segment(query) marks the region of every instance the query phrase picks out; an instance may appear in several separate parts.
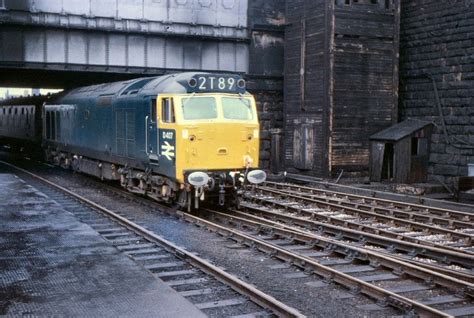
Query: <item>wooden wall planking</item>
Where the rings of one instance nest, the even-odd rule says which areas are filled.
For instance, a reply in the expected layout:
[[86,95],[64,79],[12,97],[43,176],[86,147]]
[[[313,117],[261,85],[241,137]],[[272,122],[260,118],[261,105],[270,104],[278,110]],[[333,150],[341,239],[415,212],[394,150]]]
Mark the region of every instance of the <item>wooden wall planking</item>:
[[[346,171],[367,173],[369,165],[369,136],[374,133],[387,127],[396,122],[398,87],[398,42],[400,6],[398,0],[389,1],[389,8],[385,7],[385,0],[375,4],[359,2],[346,5],[346,1],[332,0],[319,1],[303,0],[296,0],[287,5],[287,22],[285,54],[285,129],[286,167],[293,172],[327,176],[337,174],[342,168]],[[315,158],[312,169],[304,171],[294,168],[292,152],[294,148],[292,136],[298,125],[312,123],[315,129],[313,150]]]

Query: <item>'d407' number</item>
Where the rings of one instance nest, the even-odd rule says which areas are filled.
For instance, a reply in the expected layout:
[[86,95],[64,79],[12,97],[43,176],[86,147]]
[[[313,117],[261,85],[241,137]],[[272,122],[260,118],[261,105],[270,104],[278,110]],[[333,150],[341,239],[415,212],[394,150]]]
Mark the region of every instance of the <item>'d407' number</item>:
[[222,77],[213,77],[209,76],[211,77],[199,77],[198,80],[198,86],[199,90],[212,90],[216,89],[223,90],[235,90],[236,88],[237,83],[235,78],[229,77],[230,78]]

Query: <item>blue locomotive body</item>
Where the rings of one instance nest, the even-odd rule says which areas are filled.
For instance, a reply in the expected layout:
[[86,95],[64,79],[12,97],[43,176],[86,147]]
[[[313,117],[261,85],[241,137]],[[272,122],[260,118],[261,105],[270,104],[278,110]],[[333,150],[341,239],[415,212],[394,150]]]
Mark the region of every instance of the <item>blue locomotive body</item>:
[[[80,157],[70,158],[73,168],[109,179],[118,179],[117,173],[111,168],[97,166],[97,162],[91,162],[84,158],[93,158],[99,161],[115,163],[132,169],[149,170],[158,173],[164,173],[164,166],[151,164],[147,152],[156,152],[156,145],[151,143],[145,150],[147,128],[144,124],[143,119],[151,115],[159,90],[141,90],[147,83],[151,82],[156,78],[147,78],[130,81],[92,86],[73,90],[60,97],[52,103],[46,104],[43,110],[43,139],[48,156],[55,156],[58,152],[80,154]],[[68,160],[59,156],[59,160]]]
[[266,177],[263,171],[250,171],[258,167],[259,126],[254,98],[245,89],[245,81],[237,75],[227,74],[181,73],[157,77],[143,78],[126,81],[79,88],[61,94],[51,102],[45,103],[42,114],[43,128],[43,148],[48,160],[62,166],[110,180],[120,180],[121,185],[130,191],[142,194],[158,200],[178,202],[182,206],[190,208],[192,196],[197,208],[199,200],[204,200],[204,193],[215,194],[223,205],[227,195],[236,200],[235,190],[248,175],[248,182],[259,182]]

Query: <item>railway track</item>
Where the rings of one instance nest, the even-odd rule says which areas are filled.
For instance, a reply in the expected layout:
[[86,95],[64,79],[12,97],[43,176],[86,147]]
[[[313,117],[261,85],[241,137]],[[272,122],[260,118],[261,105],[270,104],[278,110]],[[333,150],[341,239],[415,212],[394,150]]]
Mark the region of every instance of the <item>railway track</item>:
[[[261,219],[251,220],[253,216],[237,211],[232,211],[233,215],[207,210],[207,219],[183,212],[178,212],[181,217],[187,221],[196,224],[240,243],[260,250],[274,257],[301,268],[305,276],[316,275],[314,286],[323,286],[334,282],[344,286],[354,293],[361,293],[373,298],[379,306],[393,306],[406,312],[432,316],[460,316],[474,312],[472,299],[474,293],[471,276],[452,272],[451,277],[417,265],[398,260],[374,251],[369,251],[332,240],[322,238],[314,235],[298,233],[291,227],[282,230],[280,224],[269,225],[267,221]],[[121,194],[135,201],[136,198],[127,193]],[[416,294],[409,297],[402,295],[407,293]],[[151,206],[156,206],[155,202],[146,202]],[[323,265],[318,258],[324,258]],[[240,218],[235,215],[240,214]]]
[[455,278],[412,264],[392,258],[377,252],[355,247],[336,241],[306,233],[297,232],[241,212],[235,211],[230,214],[209,210],[205,210],[206,219],[185,213],[182,218],[211,230],[240,243],[260,250],[287,263],[301,268],[304,276],[315,275],[323,280],[316,280],[313,285],[321,287],[332,282],[339,283],[355,293],[361,293],[375,299],[380,306],[390,305],[401,309],[408,313],[432,316],[462,316],[474,314],[474,284]]
[[[349,228],[422,245],[435,247],[467,254],[474,255],[473,243],[474,233],[474,227],[472,222],[454,221],[448,218],[433,218],[433,216],[425,216],[427,220],[423,222],[413,220],[419,213],[402,211],[361,202],[347,201],[339,198],[335,199],[328,196],[324,198],[317,198],[311,195],[301,194],[294,190],[288,191],[266,186],[258,186],[254,191],[246,193],[246,199],[259,205],[273,208],[317,221]],[[458,227],[454,228],[443,227],[439,224],[429,223],[428,218]]]
[[458,252],[448,251],[434,247],[428,247],[395,239],[387,238],[374,234],[348,229],[344,227],[331,225],[310,220],[272,210],[268,210],[264,208],[250,204],[242,203],[239,211],[233,209],[232,213],[244,213],[248,219],[257,218],[262,222],[276,225],[296,231],[316,235],[323,238],[341,242],[357,247],[382,253],[393,258],[397,258],[420,266],[469,281],[474,283],[474,256],[464,254]]
[[443,226],[448,226],[451,228],[461,227],[459,228],[472,227],[474,220],[474,214],[467,212],[418,204],[359,195],[335,191],[330,191],[322,189],[286,183],[266,182],[265,186],[270,188],[283,190],[289,193],[297,193],[310,198],[320,198],[330,202],[340,202],[348,206],[353,206],[370,211],[375,211],[387,215],[401,217],[422,222],[427,222],[438,223]]
[[198,308],[211,317],[250,315],[249,317],[269,317],[273,316],[288,317],[304,317],[301,313],[226,272],[211,263],[159,236],[136,223],[131,219],[112,211],[53,182],[33,173],[5,162],[0,163],[15,169],[36,182],[40,190],[54,200],[64,208],[92,227],[104,238],[136,262],[145,268],[189,300]]
[[363,225],[354,229],[346,226],[345,222],[334,224],[316,221],[313,220],[310,212],[306,215],[296,208],[275,209],[274,206],[262,206],[255,204],[244,202],[241,205],[240,210],[248,214],[256,216],[272,221],[276,221],[283,225],[289,225],[294,228],[338,240],[346,242],[369,249],[374,249],[390,255],[403,258],[408,261],[412,262],[416,262],[426,267],[433,266],[448,273],[454,270],[468,273],[473,276],[474,256],[454,250],[445,249],[434,246],[421,245],[416,243],[398,239],[396,236],[392,237],[385,236],[376,231],[371,232]]
[[[365,245],[373,241],[376,246],[390,246],[397,251],[405,250],[413,255],[437,254],[439,258],[445,257],[446,264],[455,263],[471,255],[434,247],[425,246],[366,233],[371,239],[364,238],[356,231],[320,222],[317,233],[312,233],[307,224],[302,226],[294,220],[281,222],[274,214],[272,218],[259,216],[248,211],[232,211],[232,214],[208,210],[201,217],[179,211],[182,218],[244,245],[263,251],[270,256],[284,261],[283,266],[295,265],[302,271],[295,274],[314,279],[313,286],[323,288],[332,282],[346,287],[354,294],[361,293],[374,299],[378,305],[396,307],[407,313],[430,316],[464,316],[474,314],[473,298],[474,292],[472,281],[473,277],[471,272],[454,270],[453,267],[442,268],[429,264],[422,265],[412,260],[405,259],[392,251],[387,253],[379,248],[371,250]],[[162,206],[155,203],[108,186],[103,186],[113,193],[152,207]],[[341,229],[349,231],[351,235],[344,234]],[[322,235],[331,232],[330,238]],[[176,213],[168,209],[167,213]],[[403,244],[398,247],[397,242]]]

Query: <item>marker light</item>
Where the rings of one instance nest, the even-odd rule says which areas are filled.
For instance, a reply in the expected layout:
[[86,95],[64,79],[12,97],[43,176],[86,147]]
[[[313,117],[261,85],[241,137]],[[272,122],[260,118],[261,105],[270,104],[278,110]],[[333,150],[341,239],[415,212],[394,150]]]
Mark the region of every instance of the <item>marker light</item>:
[[202,172],[192,172],[188,177],[188,182],[192,185],[196,187],[200,187],[205,185],[208,184],[209,180],[209,176],[206,173]]
[[197,86],[197,80],[193,78],[189,80],[188,84],[189,86],[194,88],[195,87]]
[[247,175],[247,179],[250,183],[255,184],[259,184],[263,183],[266,179],[267,177],[266,173],[262,170],[252,170],[254,171],[250,171]]

